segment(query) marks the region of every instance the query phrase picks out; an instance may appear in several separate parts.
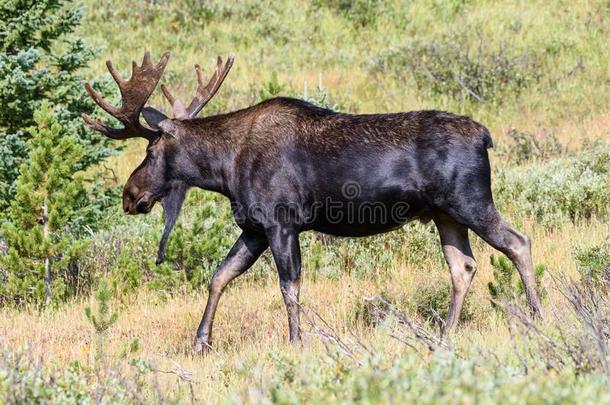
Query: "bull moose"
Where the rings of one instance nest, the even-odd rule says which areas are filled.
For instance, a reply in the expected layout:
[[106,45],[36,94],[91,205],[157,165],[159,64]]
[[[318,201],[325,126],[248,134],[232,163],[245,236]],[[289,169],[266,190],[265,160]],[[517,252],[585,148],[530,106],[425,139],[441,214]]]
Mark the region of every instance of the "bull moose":
[[[225,64],[220,57],[210,81],[205,85],[199,65],[195,66],[198,84],[195,96],[187,106],[162,84],[161,90],[172,106],[173,119],[153,107],[144,107],[157,85],[169,59],[167,51],[156,66],[152,61],[147,51],[140,67],[134,61],[131,79],[125,81],[108,60],[107,67],[122,93],[122,106],[116,107],[107,102],[87,83],[86,90],[100,107],[123,124],[123,128],[112,128],[86,115],[83,120],[94,129],[113,139],[142,137],[148,140],[145,158],[129,177],[123,191],[123,209],[128,214],[149,213],[158,200],[164,208],[165,224],[156,262],[162,262],[167,240],[189,188],[196,187],[220,193],[231,201],[236,222],[243,231],[211,279],[207,304],[195,338],[194,351],[199,352],[210,348],[214,315],[223,290],[233,279],[247,271],[269,246],[273,255],[287,312],[290,342],[300,342],[299,311],[298,303],[301,278],[300,232],[310,230],[337,236],[367,236],[397,229],[410,220],[435,221],[452,282],[452,295],[445,330],[456,325],[467,292],[477,268],[469,242],[468,229],[472,230],[494,248],[508,256],[519,272],[532,314],[541,316],[542,309],[533,271],[530,240],[502,219],[493,202],[488,151],[493,143],[488,130],[470,118],[440,111],[417,111],[402,113],[355,115],[331,111],[297,99],[277,97],[238,111],[201,118],[196,116],[219,89],[235,60],[231,54]],[[147,125],[140,122],[141,114]]]

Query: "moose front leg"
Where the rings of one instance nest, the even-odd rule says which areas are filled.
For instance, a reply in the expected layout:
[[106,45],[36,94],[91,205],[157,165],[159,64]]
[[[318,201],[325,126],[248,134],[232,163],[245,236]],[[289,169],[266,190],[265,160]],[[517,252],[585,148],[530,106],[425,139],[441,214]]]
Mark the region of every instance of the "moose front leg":
[[299,319],[299,298],[300,284],[301,262],[298,234],[295,230],[278,226],[268,231],[267,235],[269,243],[277,268],[279,276],[281,290],[286,308],[288,317],[289,333],[290,342],[296,344],[301,342]]
[[208,350],[211,346],[211,340],[213,321],[217,306],[221,295],[225,287],[235,278],[247,271],[255,262],[269,245],[264,235],[255,233],[249,233],[243,232],[233,246],[224,260],[214,273],[211,281],[209,285],[209,294],[205,310],[200,324],[197,331],[197,335],[194,344],[194,352],[200,352]]

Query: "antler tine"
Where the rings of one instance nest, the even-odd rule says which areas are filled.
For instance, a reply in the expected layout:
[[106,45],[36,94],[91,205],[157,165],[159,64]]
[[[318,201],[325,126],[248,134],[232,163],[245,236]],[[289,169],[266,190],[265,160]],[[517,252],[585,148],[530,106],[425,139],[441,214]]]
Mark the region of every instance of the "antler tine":
[[235,56],[230,54],[223,68],[222,57],[219,56],[217,60],[217,66],[207,85],[205,85],[203,75],[200,66],[196,63],[195,68],[198,84],[195,96],[187,108],[185,108],[183,102],[179,99],[173,96],[167,87],[162,84],[161,87],[163,93],[172,106],[174,117],[178,119],[191,119],[196,117],[201,110],[217,92],[232,66]]
[[102,124],[99,120],[95,120],[84,114],[82,119],[94,129],[113,139],[125,139],[133,137],[143,137],[149,139],[153,139],[158,136],[159,132],[142,126],[138,120],[142,109],[158,83],[169,59],[169,52],[164,53],[159,63],[154,66],[151,59],[150,51],[144,54],[142,65],[138,66],[136,62],[132,62],[132,74],[129,80],[125,80],[114,67],[111,61],[106,62],[107,68],[118,86],[122,97],[122,103],[120,108],[112,105],[106,101],[88,83],[84,86],[89,94],[100,107],[123,123],[124,128],[113,128]]
[[80,115],[87,125],[108,137],[117,140],[122,140],[135,137],[142,137],[146,139],[153,139],[158,136],[158,132],[142,126],[135,136],[132,128],[115,128],[107,126],[100,121],[92,118],[86,114]]
[[199,64],[195,64],[194,66],[196,73],[198,84],[198,89],[203,86],[204,78],[202,71],[201,73],[201,68]]
[[120,114],[120,110],[104,100],[99,93],[97,93],[89,83],[85,83],[85,88],[88,93],[98,105],[108,113],[113,116]]
[[162,83],[161,88],[164,95],[169,102],[172,106],[173,113],[175,118],[180,119],[184,119],[188,118],[184,105],[181,100],[173,96],[167,86]]
[[171,93],[169,89],[165,84],[161,84],[161,89],[163,93],[166,98],[172,105],[175,103],[176,99]]
[[110,59],[106,63],[107,68],[110,73],[115,81],[118,85],[121,90],[122,88],[126,82],[123,78],[114,67]]
[[147,66],[151,66],[152,68],[152,64],[150,51],[146,51],[143,58],[142,67]]
[[198,86],[196,95],[187,108],[187,113],[190,118],[194,118],[216,93],[222,84],[229,72],[233,64],[235,58],[234,54],[230,53],[224,66],[222,64],[222,58],[218,55],[216,68],[209,82],[205,87],[203,84],[203,76],[201,73],[199,65],[195,66],[198,82]]

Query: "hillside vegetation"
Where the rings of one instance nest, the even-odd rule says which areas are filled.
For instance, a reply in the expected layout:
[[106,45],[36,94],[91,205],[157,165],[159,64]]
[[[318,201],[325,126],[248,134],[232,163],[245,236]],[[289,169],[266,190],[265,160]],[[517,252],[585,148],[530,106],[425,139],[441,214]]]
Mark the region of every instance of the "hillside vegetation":
[[[8,302],[0,311],[0,396],[2,402],[80,403],[84,402],[321,403],[610,403],[610,226],[610,4],[606,1],[401,1],[357,0],[270,1],[128,0],[122,2],[85,0],[82,23],[74,36],[97,48],[97,56],[80,74],[113,84],[103,62],[108,58],[127,76],[131,62],[149,48],[155,58],[168,49],[172,55],[163,81],[186,99],[196,86],[193,64],[200,63],[205,72],[213,67],[216,55],[236,54],[236,62],[224,85],[202,115],[243,108],[275,95],[288,95],[345,112],[366,113],[438,108],[470,116],[489,127],[496,144],[491,152],[494,198],[504,217],[531,237],[547,318],[532,324],[523,309],[524,297],[516,272],[504,258],[471,233],[473,250],[479,266],[456,334],[439,339],[439,321],[446,313],[450,295],[450,281],[434,226],[411,222],[396,232],[364,239],[334,239],[329,243],[313,234],[302,235],[304,348],[289,346],[285,311],[272,258],[267,252],[249,272],[232,283],[221,300],[215,323],[214,350],[205,357],[193,356],[190,347],[207,298],[206,284],[238,234],[228,203],[220,196],[197,190],[191,191],[162,265],[154,264],[163,221],[160,207],[147,216],[125,217],[117,196],[111,208],[72,253],[61,299],[47,306]],[[119,187],[144,157],[144,142],[135,140],[104,164],[87,170],[113,173],[107,185]],[[150,104],[169,109],[158,90]]]
[[[310,1],[127,1],[119,3],[108,1],[87,3],[82,35],[91,43],[100,47],[99,61],[90,67],[94,73],[105,73],[104,60],[109,59],[126,73],[132,59],[139,59],[147,48],[158,56],[167,49],[173,54],[164,79],[181,94],[191,95],[196,83],[192,65],[213,66],[216,55],[236,54],[236,63],[220,93],[206,109],[207,114],[246,107],[261,99],[261,88],[267,88],[275,80],[284,94],[315,96],[318,84],[326,90],[331,104],[344,111],[364,113],[402,111],[433,108],[468,114],[489,126],[498,145],[502,145],[503,135],[513,128],[540,136],[551,132],[565,147],[576,148],[585,140],[607,136],[609,97],[608,5],[604,2],[513,2],[442,0],[434,1],[320,0]],[[124,178],[139,159],[137,151],[119,163]],[[159,91],[151,103],[167,107]],[[478,96],[481,101],[460,86],[457,79]]]

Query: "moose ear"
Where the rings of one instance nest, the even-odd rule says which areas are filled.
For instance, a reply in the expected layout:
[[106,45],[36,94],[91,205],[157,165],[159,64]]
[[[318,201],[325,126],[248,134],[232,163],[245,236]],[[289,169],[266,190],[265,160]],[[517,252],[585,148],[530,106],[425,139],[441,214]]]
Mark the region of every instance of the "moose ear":
[[176,136],[176,128],[171,119],[169,119],[166,115],[154,108],[150,107],[145,107],[142,112],[143,117],[149,126],[154,129],[161,130],[169,135]]
[[149,126],[154,129],[160,129],[159,124],[163,121],[169,119],[166,115],[154,108],[150,107],[145,107],[142,112],[144,119]]

